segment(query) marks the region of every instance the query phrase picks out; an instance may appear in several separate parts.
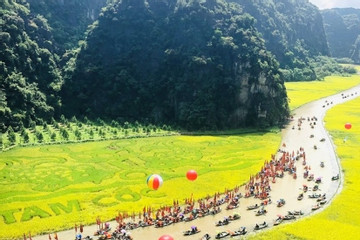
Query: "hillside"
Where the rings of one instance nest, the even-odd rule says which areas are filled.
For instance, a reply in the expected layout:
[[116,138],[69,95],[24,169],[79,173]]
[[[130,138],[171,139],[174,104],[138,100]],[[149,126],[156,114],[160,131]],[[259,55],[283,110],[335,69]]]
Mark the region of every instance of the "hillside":
[[262,121],[268,124],[276,124],[287,116],[288,109],[285,88],[279,74],[278,66],[272,55],[267,52],[263,40],[259,35],[254,26],[255,19],[242,11],[238,5],[215,0],[201,1],[167,1],[153,0],[145,2],[141,0],[126,0],[107,7],[93,26],[73,65],[73,74],[66,82],[64,92],[65,110],[69,110],[68,115],[75,114],[147,121],[173,124],[190,129],[208,129],[227,128],[259,124],[258,115],[267,112],[266,117]]
[[316,56],[321,55],[329,55],[329,51],[323,26],[322,18],[319,9],[306,0],[298,0],[294,1],[284,0],[270,0],[266,1],[256,0],[232,0],[238,3],[243,7],[244,11],[250,14],[257,20],[255,25],[265,40],[265,44],[268,50],[274,54],[279,62],[287,81],[314,80],[318,78],[313,66],[309,64],[309,61]]
[[355,9],[351,8],[341,9],[337,8],[337,9],[322,10],[322,14],[324,21],[324,25],[331,53],[332,56],[338,58],[348,58],[352,59],[356,63],[360,63],[360,9]]
[[4,132],[10,124],[16,130],[44,121],[50,122],[52,117],[58,120],[61,113],[70,118],[75,115],[81,118],[86,116],[93,120],[100,117],[109,121],[114,119],[120,122],[140,120],[145,123],[169,124],[191,129],[216,129],[255,125],[265,126],[279,123],[287,114],[287,99],[283,81],[310,80],[322,78],[337,69],[331,62],[319,75],[319,65],[329,60],[317,56],[329,54],[319,10],[306,0],[253,1],[245,0],[94,0],[1,0],[1,30],[0,115],[4,120],[0,127]]
[[111,0],[39,0],[27,0],[30,6],[31,15],[42,15],[48,22],[50,26],[54,41],[55,49],[58,54],[63,54],[65,50],[71,49],[78,46],[78,40],[83,40],[85,37],[85,32],[88,26],[96,20],[101,10],[101,8],[106,6],[107,2],[111,2]]
[[1,19],[0,24],[0,96],[0,130],[3,131],[10,125],[17,127],[23,125],[30,126],[31,122],[40,119],[50,119],[60,106],[60,99],[58,94],[62,85],[62,78],[53,53],[52,37],[49,26],[46,20],[41,16],[32,16],[29,10],[26,6],[10,0],[0,0],[0,15]]

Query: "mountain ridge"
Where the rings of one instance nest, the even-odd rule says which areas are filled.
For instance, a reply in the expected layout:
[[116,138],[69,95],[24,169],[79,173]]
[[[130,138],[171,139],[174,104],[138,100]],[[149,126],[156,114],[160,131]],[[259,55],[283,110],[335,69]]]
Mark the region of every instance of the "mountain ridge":
[[[265,122],[275,124],[288,115],[285,89],[279,73],[277,63],[264,47],[264,43],[253,26],[254,20],[251,16],[242,13],[237,5],[223,1],[172,1],[144,0],[130,1],[125,0],[117,3],[110,7],[100,16],[96,25],[89,33],[86,44],[78,54],[73,75],[64,86],[66,109],[73,109],[70,115],[74,113],[101,115],[131,119],[170,123],[191,129],[214,129],[228,127],[237,127],[256,123],[259,111],[268,111],[268,118]],[[70,100],[77,95],[76,105]]]
[[[9,126],[19,129],[22,125],[29,126],[34,122],[49,121],[62,115],[95,118],[116,119],[120,122],[137,120],[171,124],[192,129],[218,129],[254,125],[265,126],[279,124],[288,114],[287,100],[283,80],[313,80],[323,76],[318,74],[313,63],[318,61],[318,55],[328,55],[328,49],[318,9],[305,0],[254,1],[244,0],[132,0],[48,0],[0,0],[2,19],[0,53],[0,117],[5,119],[0,126],[3,132]],[[11,19],[16,20],[14,25]]]

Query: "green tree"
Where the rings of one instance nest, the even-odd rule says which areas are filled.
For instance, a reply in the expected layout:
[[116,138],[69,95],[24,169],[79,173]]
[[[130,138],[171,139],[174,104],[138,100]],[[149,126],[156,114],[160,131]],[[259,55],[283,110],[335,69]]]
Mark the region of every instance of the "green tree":
[[50,123],[51,121],[51,125],[54,127],[55,127],[57,123],[55,119],[52,117]]
[[67,120],[64,115],[61,115],[60,118],[60,122],[63,124],[67,124]]
[[30,124],[30,128],[34,130],[36,129],[36,125],[35,121],[31,121]]
[[0,151],[2,151],[3,147],[3,135],[1,131],[0,132]]
[[51,139],[53,142],[57,140],[56,139],[57,136],[55,132],[52,132],[51,137]]
[[23,136],[24,143],[28,143],[30,139],[29,136],[29,135],[26,131],[25,134]]
[[91,129],[89,133],[90,139],[93,139],[94,137],[94,133],[92,129]]
[[81,135],[82,135],[80,131],[77,129],[74,131],[75,136],[77,140],[81,140]]
[[36,137],[39,143],[43,142],[44,138],[43,134],[41,133],[43,132],[36,132]]
[[16,135],[12,127],[10,126],[7,131],[7,136],[9,141],[11,145],[14,145],[16,142]]
[[69,138],[69,134],[67,130],[66,129],[62,129],[61,132],[61,136],[62,134],[63,139],[68,140]]
[[25,128],[26,127],[24,127],[20,129],[20,134],[23,138],[24,136],[27,132]]
[[76,115],[75,117],[74,115],[71,119],[71,123],[72,122],[76,123],[77,121]]

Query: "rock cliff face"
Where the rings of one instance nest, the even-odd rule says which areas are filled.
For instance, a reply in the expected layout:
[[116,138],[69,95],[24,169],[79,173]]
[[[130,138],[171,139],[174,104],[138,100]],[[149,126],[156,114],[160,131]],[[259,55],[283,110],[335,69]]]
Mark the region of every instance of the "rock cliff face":
[[330,49],[332,57],[343,58],[350,58],[356,63],[360,63],[359,49],[360,45],[360,9],[346,8],[348,9],[333,9],[323,10],[322,12],[326,34],[328,39]]
[[69,114],[79,113],[92,116],[105,116],[112,118],[142,120],[175,124],[190,129],[205,129],[228,128],[247,125],[266,124],[275,124],[283,120],[288,114],[286,92],[278,68],[278,64],[264,46],[264,42],[254,27],[254,18],[244,13],[239,5],[219,0],[188,1],[164,0],[124,0],[111,5],[102,13],[87,36],[86,41],[77,56],[72,76],[66,82],[63,94],[65,102],[65,108],[69,110]]

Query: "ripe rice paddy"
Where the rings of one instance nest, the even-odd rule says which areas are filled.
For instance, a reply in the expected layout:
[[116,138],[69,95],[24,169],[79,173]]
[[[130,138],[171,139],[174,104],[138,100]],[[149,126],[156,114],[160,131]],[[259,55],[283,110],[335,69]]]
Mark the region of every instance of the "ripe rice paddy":
[[[18,238],[25,232],[35,234],[73,227],[75,223],[80,224],[94,223],[97,216],[104,220],[113,219],[119,212],[140,213],[145,205],[155,208],[166,205],[171,205],[175,199],[182,203],[185,198],[190,198],[192,194],[195,199],[243,184],[248,178],[250,173],[256,172],[280,144],[280,134],[275,132],[225,136],[179,136],[129,139],[75,144],[38,146],[14,149],[0,154],[0,216],[0,239]],[[154,173],[160,174],[164,180],[163,186],[156,192],[146,186],[146,177]],[[200,177],[192,183],[184,176],[189,169],[195,169]]]
[[360,83],[360,75],[353,75],[349,77],[337,76],[332,76],[326,77],[324,81],[299,82],[289,82],[285,83],[288,95],[290,109],[294,109],[306,103],[328,96],[332,95],[342,90],[348,89]]

